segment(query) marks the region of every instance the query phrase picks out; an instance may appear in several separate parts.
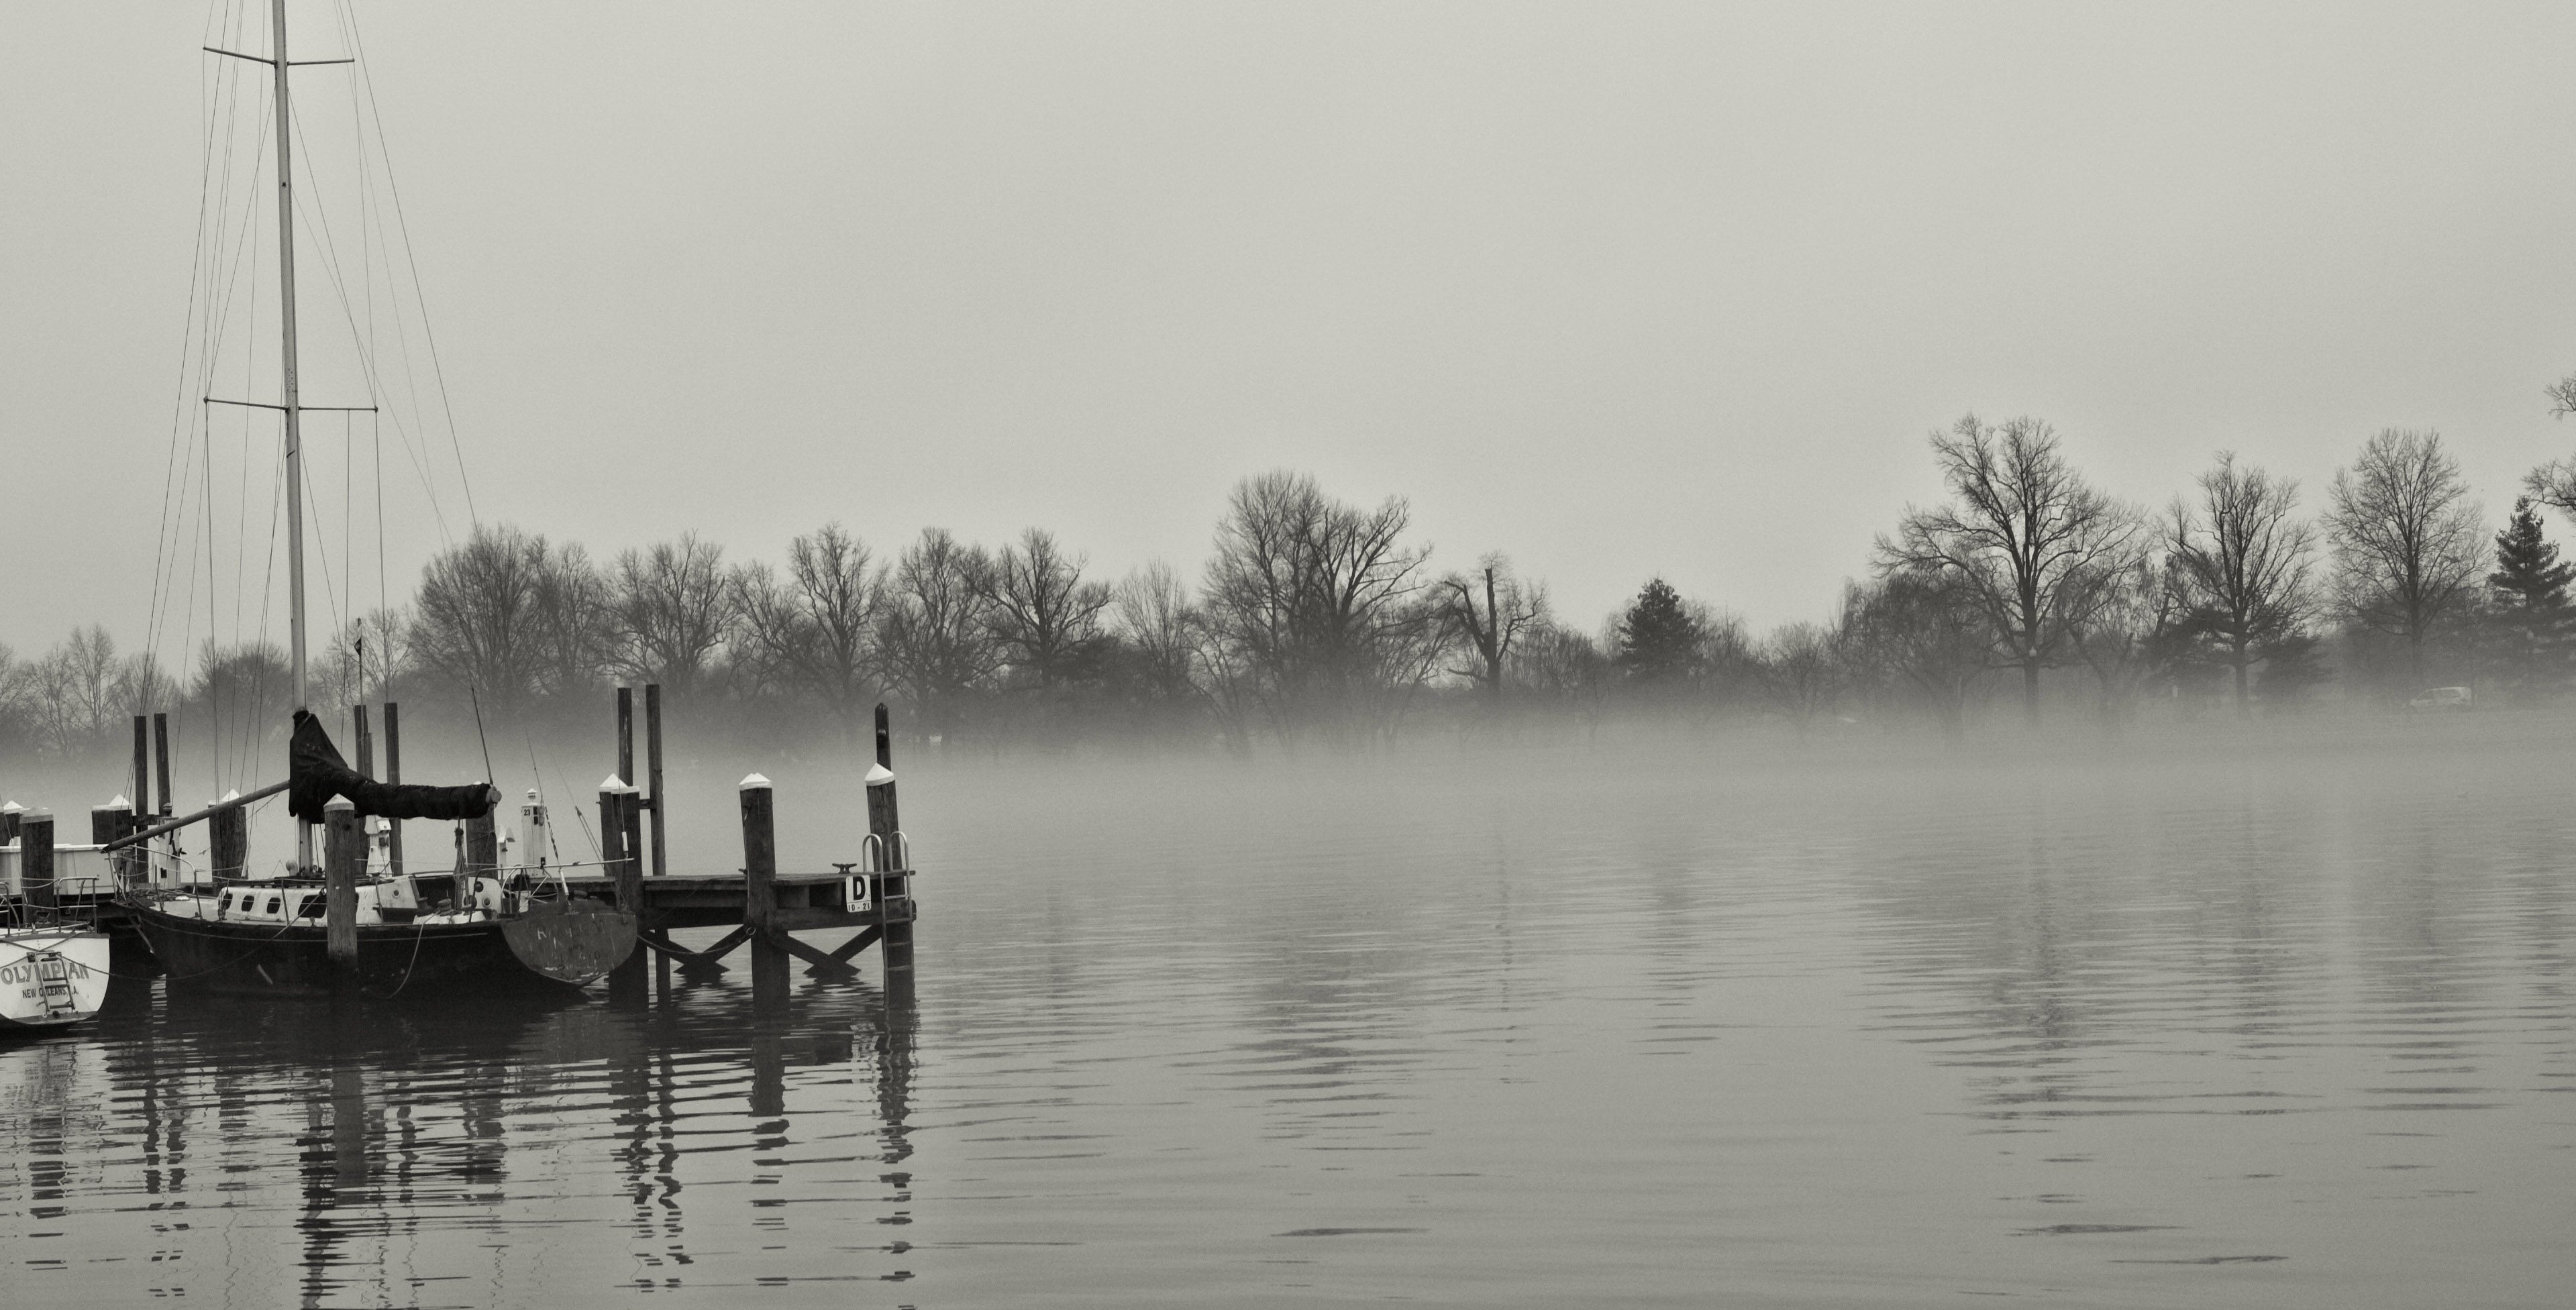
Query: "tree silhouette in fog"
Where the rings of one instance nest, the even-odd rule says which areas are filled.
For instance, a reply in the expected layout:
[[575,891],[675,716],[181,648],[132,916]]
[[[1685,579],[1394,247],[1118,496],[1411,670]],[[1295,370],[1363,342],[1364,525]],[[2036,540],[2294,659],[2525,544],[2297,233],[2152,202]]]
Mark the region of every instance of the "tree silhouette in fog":
[[2339,602],[2353,624],[2406,642],[2410,682],[2421,684],[2425,639],[2472,604],[2482,565],[2480,512],[2438,434],[2391,428],[2369,438],[2354,465],[2335,474],[2325,523],[2334,548]]
[[1676,686],[1692,674],[1708,629],[1669,584],[1659,577],[1648,580],[1619,620],[1615,665],[1634,683],[1661,688]]
[[2297,484],[2253,468],[2239,468],[2233,452],[2221,452],[2215,467],[2199,476],[2200,504],[2176,499],[2166,531],[2173,585],[2179,588],[2189,634],[2210,662],[2233,671],[2234,701],[2240,717],[2251,713],[2250,668],[2278,652],[2286,641],[2303,637],[2312,601],[2308,579],[2314,556],[2314,532],[2294,517]]
[[2085,622],[2087,601],[2101,597],[2089,580],[2118,572],[2141,547],[2136,517],[2085,482],[2063,458],[2055,432],[2045,423],[2025,416],[1994,427],[1969,414],[1929,439],[1952,502],[1907,511],[1894,538],[1878,542],[1881,571],[1913,570],[1939,573],[1956,580],[1987,618],[1997,664],[2021,670],[2026,718],[2038,721],[2040,673],[2063,661],[2074,630]]

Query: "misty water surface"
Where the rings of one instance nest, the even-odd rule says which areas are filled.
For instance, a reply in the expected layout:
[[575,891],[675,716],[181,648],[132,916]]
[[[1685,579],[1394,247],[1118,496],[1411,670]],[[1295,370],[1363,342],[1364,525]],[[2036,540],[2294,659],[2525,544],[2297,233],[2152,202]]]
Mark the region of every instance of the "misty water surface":
[[[1884,739],[1465,750],[1272,761],[917,760],[904,767],[906,816],[924,871],[917,1005],[890,1009],[875,986],[798,984],[789,1013],[754,1017],[745,968],[622,1012],[600,997],[551,1011],[440,1007],[336,1020],[326,1006],[184,1004],[131,984],[87,1033],[0,1047],[0,1241],[14,1304],[574,1305],[605,1302],[958,1306],[1299,1303],[1925,1305],[1976,1294],[2053,1305],[2550,1305],[2566,1298],[2576,1174],[2567,724],[2470,720],[2325,724],[2290,739],[2212,724],[2099,759],[2063,743],[2016,764],[2004,739],[1956,753]],[[852,858],[837,828],[845,774],[777,771],[789,862]],[[707,761],[681,789],[681,866],[729,860],[731,766]]]

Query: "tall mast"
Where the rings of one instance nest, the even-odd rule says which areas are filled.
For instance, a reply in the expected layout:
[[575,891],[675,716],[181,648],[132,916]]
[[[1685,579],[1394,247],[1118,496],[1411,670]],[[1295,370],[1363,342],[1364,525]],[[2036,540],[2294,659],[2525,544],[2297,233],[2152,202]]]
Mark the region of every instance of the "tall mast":
[[289,63],[285,0],[272,0],[272,19],[277,153],[279,257],[282,337],[281,356],[290,584],[289,597],[293,702],[298,709],[307,703],[307,658],[302,503],[303,473],[301,455],[290,135],[291,124]]
[[[304,476],[301,456],[291,158],[290,68],[286,19],[286,0],[271,0],[277,151],[279,268],[280,272],[282,400],[290,581],[289,604],[293,703],[298,710],[306,708],[308,695],[302,495]],[[298,822],[298,872],[313,864],[311,824]]]

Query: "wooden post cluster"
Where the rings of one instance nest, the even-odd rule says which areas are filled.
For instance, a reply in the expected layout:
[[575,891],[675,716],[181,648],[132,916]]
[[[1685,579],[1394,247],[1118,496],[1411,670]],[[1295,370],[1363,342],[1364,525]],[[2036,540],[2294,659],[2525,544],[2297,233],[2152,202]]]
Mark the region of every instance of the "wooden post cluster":
[[324,831],[325,920],[327,957],[344,976],[354,971],[358,952],[356,886],[365,862],[365,839],[361,820],[348,800],[336,797],[325,806]]
[[21,892],[26,904],[32,907],[51,909],[59,904],[54,877],[55,851],[55,819],[49,810],[35,809],[21,815],[19,825]]

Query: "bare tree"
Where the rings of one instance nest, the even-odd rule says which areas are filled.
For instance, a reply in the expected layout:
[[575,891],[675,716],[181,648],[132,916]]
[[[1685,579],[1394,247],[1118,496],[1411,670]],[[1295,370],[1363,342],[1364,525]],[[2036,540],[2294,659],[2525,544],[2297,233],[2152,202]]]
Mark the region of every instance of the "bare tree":
[[1867,585],[1846,588],[1841,628],[1853,661],[1882,681],[1912,685],[1931,706],[1946,736],[1956,739],[1964,732],[1964,708],[1968,690],[1988,667],[1993,638],[1985,599],[1960,571],[1938,568],[1893,570]]
[[1197,693],[1192,674],[1199,619],[1174,569],[1157,559],[1136,570],[1118,585],[1114,602],[1115,631],[1133,667],[1140,690],[1148,701],[1164,707],[1185,703]]
[[724,567],[722,548],[686,532],[676,540],[621,552],[614,568],[613,597],[620,641],[619,665],[638,680],[660,683],[673,696],[686,698],[702,692],[735,625],[734,593]]
[[1106,654],[1103,615],[1115,596],[1108,584],[1083,579],[1084,558],[1065,553],[1050,532],[1030,527],[1016,543],[1005,546],[971,577],[1004,660],[1045,692],[1098,674]]
[[944,734],[954,729],[967,695],[988,680],[1001,663],[999,650],[991,640],[984,605],[975,585],[978,575],[989,566],[981,551],[960,543],[945,529],[929,528],[896,561],[880,614],[878,647],[889,679],[915,701],[927,726]]
[[2481,512],[2437,433],[2386,429],[2367,440],[2354,467],[2335,474],[2326,524],[2337,564],[2337,594],[2346,613],[2359,625],[2407,641],[2412,680],[2421,683],[2424,638],[2471,602],[2483,571]]
[[791,542],[787,574],[783,582],[764,561],[738,569],[734,581],[743,641],[766,677],[817,697],[848,731],[856,731],[876,698],[873,642],[884,590],[884,569],[873,567],[872,554],[862,540],[833,523]]
[[478,526],[466,541],[432,558],[425,566],[416,599],[413,650],[424,669],[477,692],[484,701],[506,710],[524,707],[537,692],[545,647],[540,600],[550,566],[546,539],[504,524]]
[[558,698],[587,694],[602,686],[616,662],[621,635],[611,580],[579,543],[565,543],[540,552],[531,608],[534,678],[539,690]]
[[1410,508],[1392,497],[1372,512],[1331,500],[1309,476],[1281,471],[1245,479],[1232,492],[1208,569],[1204,609],[1211,636],[1225,647],[1219,664],[1250,675],[1276,726],[1285,732],[1301,721],[1347,722],[1353,712],[1400,711],[1412,687],[1391,688],[1388,679],[1421,680],[1437,665],[1433,639],[1420,630],[1428,611],[1412,603],[1429,549],[1404,542]]
[[1441,618],[1454,641],[1472,654],[1476,663],[1455,671],[1469,678],[1484,690],[1490,705],[1499,706],[1503,701],[1507,669],[1516,644],[1526,632],[1547,621],[1548,601],[1545,586],[1526,583],[1515,575],[1506,556],[1491,552],[1480,560],[1476,575],[1447,574],[1437,585]]
[[266,754],[272,741],[283,737],[291,714],[291,668],[283,649],[264,643],[221,648],[209,639],[200,647],[189,695],[190,703],[219,742],[230,742],[229,765],[238,773]]
[[1994,664],[2022,670],[2026,717],[2037,722],[2040,672],[2061,661],[2071,630],[2083,620],[2074,590],[2083,579],[2127,558],[2138,549],[2139,528],[2133,516],[2085,482],[2065,461],[2051,427],[2035,418],[2017,418],[1999,427],[1981,425],[1972,413],[1930,441],[1955,503],[1908,511],[1894,540],[1879,539],[1879,567],[1884,576],[1903,570],[1931,570],[1954,578],[1979,607],[1991,631]]
[[311,688],[309,695],[315,706],[342,708],[388,697],[393,673],[401,664],[400,644],[407,635],[407,623],[393,611],[379,610],[348,621],[344,626],[327,634],[323,650],[310,669]]
[[1765,694],[1765,653],[1740,616],[1695,600],[1686,602],[1698,638],[1687,670],[1687,684],[1692,694],[1691,704],[1705,719]]
[[0,642],[0,749],[13,747],[32,735],[30,696],[34,670],[28,662],[20,660],[9,646]]
[[2186,607],[2185,621],[2216,663],[2232,670],[2235,706],[2240,717],[2251,714],[2250,669],[2285,640],[2301,632],[2312,604],[2308,579],[2315,551],[2314,530],[2291,516],[2296,506],[2297,484],[2255,468],[2239,468],[2233,452],[2219,452],[2216,465],[2197,479],[2201,494],[2198,507],[2178,498],[2172,507],[2166,533],[2173,578]]
[[1839,663],[1831,633],[1813,622],[1790,622],[1777,627],[1760,645],[1761,682],[1774,707],[1804,735],[1815,716],[1830,706],[1837,689]]
[[[2533,469],[2524,479],[2524,487],[2529,497],[2576,519],[2576,455],[2564,459],[2548,462]],[[2550,386],[2546,393],[2552,403],[2552,417],[2565,417],[2576,413],[2576,373],[2571,373]]]
[[2105,724],[2117,724],[2135,704],[2141,689],[2150,678],[2168,669],[2184,632],[2182,593],[2167,559],[2142,554],[2118,566],[2089,576],[2087,583],[2095,592],[2081,609],[2084,617],[2071,628],[2071,640],[2080,658],[2095,675],[2098,710]]
[[1513,656],[1513,676],[1532,697],[1571,708],[1585,723],[1588,730],[1595,733],[1621,676],[1603,642],[1549,619],[1527,634]]

